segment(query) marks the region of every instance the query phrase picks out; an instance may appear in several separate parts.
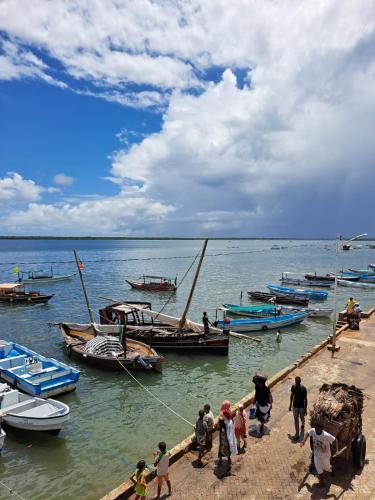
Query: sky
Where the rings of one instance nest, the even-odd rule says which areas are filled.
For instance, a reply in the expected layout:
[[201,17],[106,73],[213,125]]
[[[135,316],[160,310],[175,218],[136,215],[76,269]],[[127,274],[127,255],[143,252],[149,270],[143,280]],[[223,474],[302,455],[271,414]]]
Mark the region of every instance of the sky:
[[335,237],[336,233],[349,236],[364,232],[375,236],[374,204],[375,182],[375,0],[236,0],[232,2],[221,0],[1,0],[0,9],[0,235],[50,235],[240,237]]

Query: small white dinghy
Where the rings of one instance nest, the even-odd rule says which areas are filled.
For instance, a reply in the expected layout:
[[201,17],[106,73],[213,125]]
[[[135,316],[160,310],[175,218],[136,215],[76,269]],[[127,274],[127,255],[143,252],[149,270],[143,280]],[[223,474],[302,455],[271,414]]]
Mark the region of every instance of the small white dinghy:
[[58,434],[64,424],[69,418],[70,409],[66,404],[52,399],[43,399],[25,394],[16,389],[12,389],[8,384],[0,384],[0,416],[5,424],[15,428],[36,431],[43,431]]

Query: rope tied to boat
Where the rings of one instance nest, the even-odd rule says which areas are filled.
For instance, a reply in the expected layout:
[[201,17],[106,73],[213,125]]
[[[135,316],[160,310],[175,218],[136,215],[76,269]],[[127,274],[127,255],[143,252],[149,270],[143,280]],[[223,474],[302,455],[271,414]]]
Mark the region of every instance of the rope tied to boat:
[[131,374],[131,373],[121,362],[117,357],[117,361],[130,377],[142,388],[150,395],[176,416],[195,429],[195,425],[186,419],[172,408],[166,403],[159,398],[154,394],[146,387],[135,377]]
[[14,495],[20,499],[23,500],[27,500],[19,494],[14,490],[10,488],[2,482],[0,480],[0,484],[9,491],[9,493],[13,494]]

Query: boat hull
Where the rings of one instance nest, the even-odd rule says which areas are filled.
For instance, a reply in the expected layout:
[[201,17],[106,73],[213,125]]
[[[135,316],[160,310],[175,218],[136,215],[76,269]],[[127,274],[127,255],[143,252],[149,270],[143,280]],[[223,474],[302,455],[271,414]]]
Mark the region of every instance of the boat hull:
[[278,329],[298,324],[302,322],[308,315],[305,313],[300,313],[300,314],[285,316],[284,318],[280,316],[274,319],[268,318],[260,318],[252,320],[248,319],[230,321],[230,323],[224,323],[224,321],[218,321],[218,327],[229,327],[231,331],[238,332],[250,332],[261,331],[265,332],[269,330]]
[[299,279],[293,278],[281,278],[280,282],[287,284],[291,284],[299,286],[312,286],[317,287],[328,288],[332,287],[332,281],[318,280]]
[[352,282],[347,280],[338,280],[338,285],[341,286],[358,288],[369,289],[375,290],[375,283],[356,282]]
[[164,336],[160,336],[156,334],[138,334],[127,326],[126,331],[127,337],[136,340],[146,343],[158,350],[163,351],[170,351],[184,353],[192,352],[206,354],[206,353],[226,355],[228,354],[229,346],[229,336],[224,334],[222,335],[194,335],[193,338],[189,338],[189,334],[181,335],[174,339],[170,338],[169,339]]
[[267,288],[273,292],[281,294],[288,295],[296,296],[304,298],[308,298],[312,300],[322,301],[327,299],[328,293],[324,291],[306,290],[302,290],[292,288],[284,287],[272,284],[267,284]]
[[0,303],[19,304],[36,304],[47,303],[54,295],[52,294],[50,295],[42,295],[33,297],[33,296],[28,295],[24,296],[20,295],[6,296],[0,296]]
[[38,278],[32,278],[20,279],[19,282],[23,284],[47,283],[51,283],[69,280],[71,279],[75,276],[75,272],[71,274],[67,275],[58,275],[50,277]]
[[309,300],[305,298],[298,297],[289,295],[290,296],[279,294],[263,292],[248,292],[249,297],[253,300],[261,301],[266,302],[276,296],[276,304],[293,304],[303,306],[308,306]]
[[0,427],[0,450],[2,450],[5,441],[6,435],[5,431]]
[[126,280],[126,281],[132,288],[147,291],[155,291],[168,292],[168,291],[172,292],[176,291],[177,287],[173,284],[158,284],[148,283],[138,282]]
[[51,417],[46,418],[24,417],[8,413],[3,418],[3,422],[7,425],[14,428],[21,429],[29,431],[50,432],[56,434],[60,431],[63,426],[69,419],[69,413],[61,416]]

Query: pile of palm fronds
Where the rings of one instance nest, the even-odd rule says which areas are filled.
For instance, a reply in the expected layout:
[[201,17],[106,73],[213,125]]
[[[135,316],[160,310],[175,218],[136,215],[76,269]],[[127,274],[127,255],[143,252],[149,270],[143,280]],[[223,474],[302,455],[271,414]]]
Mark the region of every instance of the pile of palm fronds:
[[362,427],[363,394],[361,390],[354,386],[349,386],[342,383],[336,383],[332,384],[324,384],[320,389],[319,395],[310,413],[311,423],[312,427],[321,424],[325,430],[333,435],[341,441],[345,442],[354,438],[361,431]]

